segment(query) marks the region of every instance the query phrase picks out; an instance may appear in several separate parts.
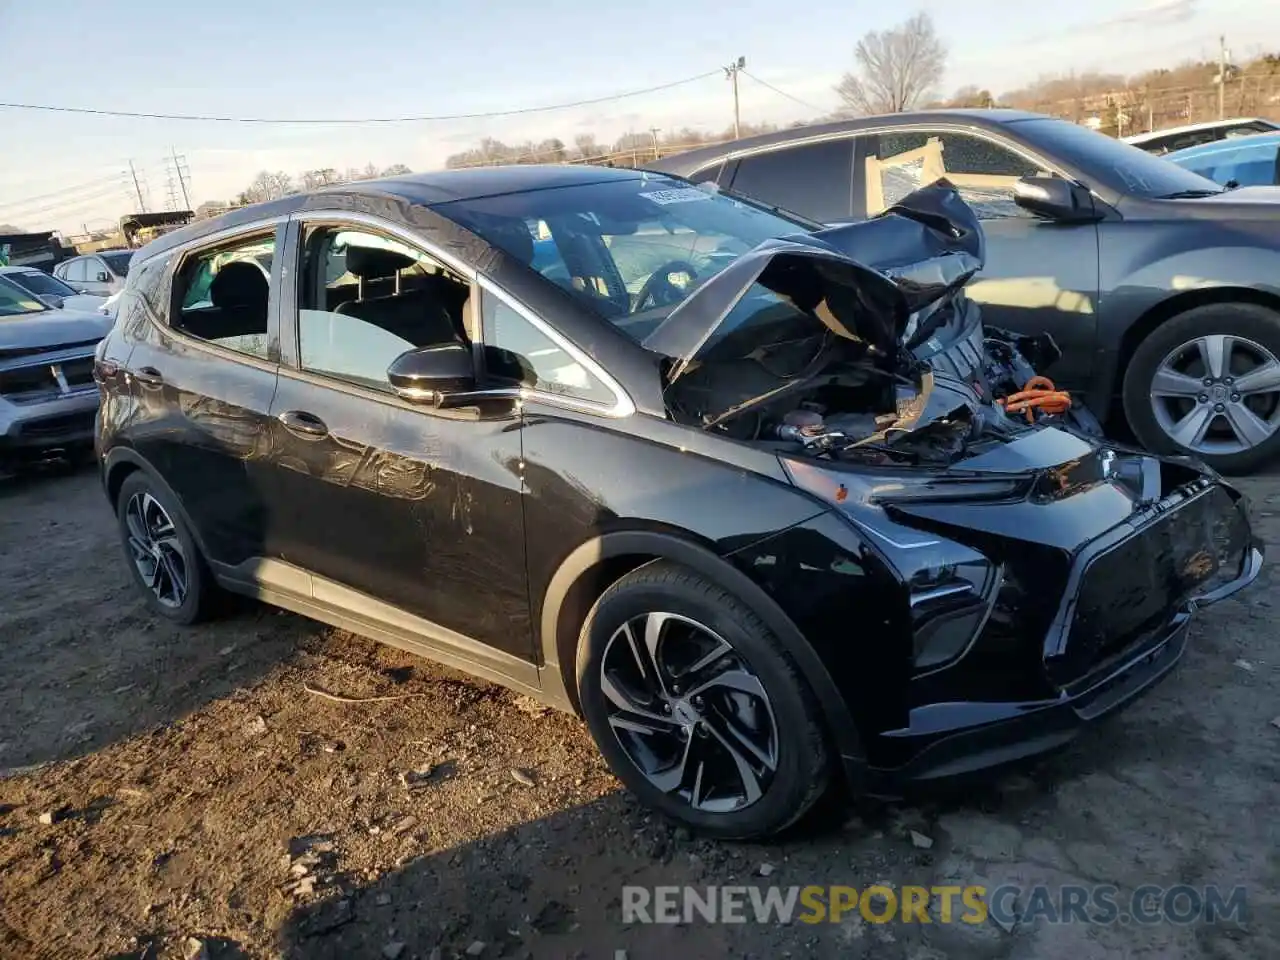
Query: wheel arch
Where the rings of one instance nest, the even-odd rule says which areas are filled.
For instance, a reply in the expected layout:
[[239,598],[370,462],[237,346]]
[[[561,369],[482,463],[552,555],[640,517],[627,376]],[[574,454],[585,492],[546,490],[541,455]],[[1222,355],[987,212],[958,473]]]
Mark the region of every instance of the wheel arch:
[[1225,285],[1198,288],[1177,293],[1158,302],[1138,317],[1122,334],[1110,386],[1112,399],[1122,395],[1124,378],[1131,360],[1139,345],[1161,325],[1182,313],[1199,307],[1218,304],[1247,304],[1268,308],[1280,314],[1280,297],[1268,291],[1244,286]]
[[700,544],[674,533],[636,530],[605,533],[580,545],[561,563],[548,586],[542,607],[540,630],[544,688],[560,684],[563,689],[547,692],[568,702],[574,711],[581,714],[574,666],[581,625],[590,608],[607,587],[631,571],[654,561],[667,560],[689,567],[747,603],[778,638],[817,697],[822,713],[824,732],[840,754],[846,771],[862,765],[864,750],[851,715],[821,658],[780,606],[761,587],[727,561]]
[[149,461],[135,450],[128,447],[116,447],[107,454],[103,467],[104,488],[114,511],[118,508],[118,496],[129,475],[140,472],[145,474],[171,502],[203,557],[207,560],[209,554],[201,532],[192,521],[178,495]]

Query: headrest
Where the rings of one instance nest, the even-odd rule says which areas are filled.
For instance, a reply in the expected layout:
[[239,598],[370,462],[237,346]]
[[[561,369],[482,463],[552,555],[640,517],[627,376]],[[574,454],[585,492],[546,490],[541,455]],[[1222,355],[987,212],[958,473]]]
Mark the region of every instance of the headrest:
[[348,246],[346,252],[346,267],[349,272],[365,280],[393,277],[397,271],[408,269],[417,262],[412,258],[397,252],[376,247]]
[[248,306],[260,306],[265,308],[268,301],[269,289],[268,281],[261,268],[257,264],[246,261],[234,261],[223,266],[214,277],[210,287],[210,299],[217,308],[226,308]]

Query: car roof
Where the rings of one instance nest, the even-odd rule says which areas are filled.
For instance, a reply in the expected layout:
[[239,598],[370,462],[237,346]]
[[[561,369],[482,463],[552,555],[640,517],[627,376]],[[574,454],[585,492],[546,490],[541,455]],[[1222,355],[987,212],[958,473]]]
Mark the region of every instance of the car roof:
[[991,129],[1027,120],[1053,119],[1043,114],[1004,108],[978,109],[954,108],[878,115],[800,126],[694,149],[646,164],[646,169],[687,175],[720,158],[732,154],[750,152],[776,145],[855,132],[862,129],[935,123],[960,124]]
[[1171,160],[1189,159],[1220,152],[1232,152],[1255,146],[1261,146],[1271,143],[1280,144],[1280,130],[1228,138],[1188,147],[1165,154],[1163,158]]
[[410,206],[433,206],[450,202],[545,189],[638,179],[653,171],[578,164],[512,164],[447,170],[338,184],[310,192],[292,194],[278,199],[235,208],[219,216],[196,222],[156,238],[135,253],[141,259],[237,226],[296,213],[307,207],[315,208],[317,197],[353,197],[364,196],[393,197]]
[[1133,135],[1123,138],[1124,142],[1136,145],[1148,142],[1168,136],[1175,136],[1183,134],[1231,127],[1243,124],[1258,123],[1265,123],[1276,129],[1280,128],[1274,121],[1256,117],[1238,117],[1231,119],[1208,121],[1174,127]]
[[26,265],[8,265],[6,266],[0,266],[0,274],[13,273],[44,273],[39,268]]

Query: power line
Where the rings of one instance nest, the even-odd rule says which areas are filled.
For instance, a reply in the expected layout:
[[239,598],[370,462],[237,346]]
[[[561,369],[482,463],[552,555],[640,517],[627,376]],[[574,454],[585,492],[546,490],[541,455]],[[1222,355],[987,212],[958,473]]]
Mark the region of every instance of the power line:
[[768,82],[763,80],[748,72],[744,68],[741,72],[750,79],[759,84],[782,96],[808,108],[819,112],[823,112],[821,108],[811,103],[793,95],[779,88]]
[[539,113],[603,103],[661,91],[703,80],[721,73],[718,69],[694,76],[642,89],[593,98],[548,105],[476,113],[379,118],[340,118],[336,119],[235,117],[225,116],[139,112],[39,104],[0,102],[2,108],[140,119],[265,124],[286,124],[299,125],[380,124],[469,120]]
[[4,213],[5,219],[22,220],[45,219],[51,216],[60,216],[62,211],[69,209],[78,209],[88,205],[107,202],[113,197],[120,198],[125,185],[123,180],[117,180],[115,183],[105,186],[94,193],[81,196],[75,196],[63,201],[51,203],[14,214]]
[[118,182],[119,175],[111,175],[41,195],[29,196],[23,200],[0,204],[0,210],[11,210],[24,208],[41,201],[58,198],[94,190],[100,190],[104,184]]

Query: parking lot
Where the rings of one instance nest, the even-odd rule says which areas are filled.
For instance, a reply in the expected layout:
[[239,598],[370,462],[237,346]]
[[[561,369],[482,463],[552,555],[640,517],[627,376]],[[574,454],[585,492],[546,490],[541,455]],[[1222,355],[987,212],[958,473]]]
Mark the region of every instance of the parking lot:
[[[112,517],[92,471],[0,482],[0,957],[413,957],[671,957],[1071,958],[1280,957],[1280,826],[1280,669],[1274,563],[1253,589],[1204,613],[1177,673],[1142,701],[1052,758],[985,784],[923,795],[907,805],[836,805],[785,843],[764,846],[705,842],[669,827],[630,801],[604,767],[581,724],[502,690],[289,614],[250,604],[211,624],[183,631],[148,616],[121,559]],[[877,882],[892,886],[1020,883],[1247,887],[1245,922],[1129,924],[867,923],[856,910],[835,924],[622,924],[623,885],[844,884],[861,887]],[[1280,493],[1275,476],[1244,480],[1262,536],[1274,544]]]

